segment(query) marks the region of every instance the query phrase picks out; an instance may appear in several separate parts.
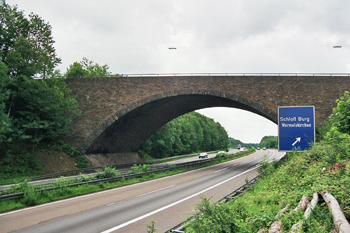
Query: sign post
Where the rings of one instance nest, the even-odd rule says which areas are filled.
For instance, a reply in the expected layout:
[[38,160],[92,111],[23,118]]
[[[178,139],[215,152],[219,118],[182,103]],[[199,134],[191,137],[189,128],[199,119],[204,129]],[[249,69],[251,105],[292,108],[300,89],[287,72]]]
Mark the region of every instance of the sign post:
[[278,118],[279,140],[279,151],[301,151],[309,149],[310,145],[315,142],[315,110],[314,106],[294,106],[290,107],[278,107]]

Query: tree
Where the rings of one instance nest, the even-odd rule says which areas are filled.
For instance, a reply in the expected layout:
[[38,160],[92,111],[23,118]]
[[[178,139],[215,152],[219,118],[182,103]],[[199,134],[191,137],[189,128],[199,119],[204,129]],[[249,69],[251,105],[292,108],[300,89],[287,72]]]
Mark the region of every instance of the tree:
[[259,145],[262,149],[262,147],[271,148],[277,148],[278,146],[278,137],[276,136],[264,136],[261,140]]
[[11,125],[11,121],[6,112],[6,106],[5,102],[9,100],[10,94],[9,90],[6,88],[7,86],[11,81],[10,77],[8,75],[8,69],[6,65],[2,62],[0,60],[0,144],[8,138],[8,134],[12,132]]
[[12,7],[5,2],[5,0],[1,0],[0,11],[1,28],[0,35],[0,60],[5,63],[9,69],[9,72],[12,77],[22,75],[24,75],[28,77],[39,76],[46,78],[53,72],[55,66],[57,66],[62,60],[56,56],[55,49],[53,46],[54,42],[51,32],[51,26],[37,15],[32,13],[26,18],[23,12],[18,10],[17,6]]
[[164,158],[176,155],[186,154],[194,152],[207,151],[222,149],[226,149],[228,146],[228,136],[226,130],[218,123],[213,121],[213,120],[195,112],[190,112],[171,121],[166,124],[158,130],[144,143],[139,151],[140,155],[144,157]]
[[65,77],[70,78],[74,77],[78,77],[82,78],[92,76],[107,76],[112,74],[108,71],[109,68],[107,64],[103,65],[102,66],[95,62],[91,60],[89,60],[85,57],[83,57],[82,61],[78,62],[75,62],[71,65],[70,65],[65,74]]
[[343,96],[336,100],[337,106],[337,107],[333,109],[333,113],[330,115],[329,120],[331,124],[331,127],[335,127],[337,128],[339,132],[343,133],[350,134],[350,96],[349,91],[345,91]]
[[89,73],[85,70],[84,69],[80,63],[76,62],[75,62],[71,65],[70,65],[65,74],[65,77],[69,78],[73,77],[77,77],[82,78],[87,76],[88,74]]
[[45,140],[52,140],[58,136],[67,133],[74,117],[78,116],[80,113],[75,97],[70,95],[70,89],[68,89],[63,78],[39,79],[32,79],[25,76],[20,76],[12,79],[15,81],[6,88],[10,90],[11,96],[7,102],[7,110],[11,119],[13,132],[12,136],[15,140],[20,141],[29,140],[35,143]]

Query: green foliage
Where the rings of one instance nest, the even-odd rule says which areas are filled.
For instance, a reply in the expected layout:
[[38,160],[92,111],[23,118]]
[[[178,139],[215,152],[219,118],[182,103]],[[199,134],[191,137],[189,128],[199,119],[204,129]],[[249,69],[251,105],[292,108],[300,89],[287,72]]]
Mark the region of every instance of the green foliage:
[[91,76],[107,76],[112,74],[108,71],[109,68],[107,64],[103,65],[102,66],[96,63],[91,60],[89,60],[85,57],[83,57],[82,61],[78,62],[75,62],[71,65],[70,65],[65,74],[65,77],[69,78],[76,77],[83,78]]
[[[280,209],[284,208],[287,203],[291,205],[291,209],[295,208],[303,195],[308,195],[311,197],[314,192],[321,193],[328,190],[338,201],[344,213],[349,220],[350,216],[350,190],[347,188],[350,181],[350,173],[348,169],[350,168],[350,152],[349,148],[350,140],[329,140],[314,144],[309,151],[303,152],[289,152],[284,162],[278,164],[274,161],[271,166],[265,159],[260,164],[259,172],[264,174],[263,178],[249,191],[242,196],[237,198],[235,202],[231,202],[219,204],[208,203],[207,199],[201,204],[204,214],[200,213],[193,224],[190,225],[188,232],[230,232],[222,229],[229,226],[233,229],[231,232],[257,232],[263,228],[268,229],[271,224],[277,220],[275,216]],[[318,204],[307,221],[305,221],[303,232],[332,232],[332,215],[321,198]],[[283,223],[284,231],[288,232],[293,224],[304,219],[302,211],[294,214],[288,212],[278,219]],[[214,223],[213,217],[217,215],[222,210],[226,210],[228,217]],[[215,231],[208,231],[212,227]],[[212,213],[213,209],[218,213]],[[233,223],[228,222],[233,219]]]
[[144,143],[138,153],[143,157],[164,158],[184,154],[203,151],[224,150],[228,147],[228,138],[227,133],[223,127],[218,123],[213,121],[213,120],[195,112],[190,112],[175,119],[169,122],[162,127],[147,140]]
[[255,148],[259,145],[255,143],[244,143],[239,140],[231,138],[229,138],[229,147],[232,148],[237,148],[238,145],[242,145],[241,146],[246,148],[255,147]]
[[33,156],[26,148],[22,148],[21,146],[8,144],[2,148],[2,152],[0,149],[0,154],[2,157],[2,159],[0,155],[0,178],[5,179],[25,174],[35,174],[39,172],[40,166],[39,162]]
[[232,148],[237,148],[238,145],[244,145],[242,144],[244,143],[239,140],[231,138],[229,138],[229,147]]
[[12,132],[11,124],[11,120],[10,119],[6,113],[6,106],[5,102],[9,100],[10,96],[10,92],[7,88],[7,84],[10,83],[11,79],[8,75],[8,69],[6,65],[1,61],[0,62],[0,144],[5,141],[5,142],[9,140],[7,136],[8,135]]
[[140,163],[140,165],[134,164],[128,172],[128,174],[138,174],[142,173],[147,172],[151,169],[150,168],[149,164],[145,164],[141,165]]
[[[29,141],[34,145],[55,140],[59,136],[67,133],[74,118],[80,114],[76,98],[70,94],[71,90],[67,88],[64,78],[60,75],[58,71],[54,71],[54,67],[60,63],[60,59],[56,56],[54,46],[53,48],[54,41],[51,34],[51,26],[37,15],[32,13],[27,16],[15,6],[10,6],[3,0],[1,0],[0,9],[0,20],[1,24],[0,33],[0,41],[1,45],[0,50],[0,150],[3,151],[10,146],[19,142],[25,144]],[[24,157],[23,163],[30,163],[24,158],[30,158],[29,154],[22,152],[20,154],[6,153],[2,152],[0,157],[2,166],[7,171],[7,175],[21,174],[25,171],[30,171],[31,165],[8,162],[13,158]],[[84,157],[79,157],[78,162],[78,166],[82,167],[84,163]],[[43,79],[33,79],[33,77],[40,77]],[[9,171],[9,166],[15,166]]]
[[0,51],[0,60],[8,66],[11,76],[15,76],[24,75],[30,77],[37,75],[39,75],[46,79],[53,71],[54,67],[58,65],[61,61],[61,59],[57,57],[53,46],[54,42],[51,32],[51,26],[40,17],[38,15],[31,13],[27,18],[23,12],[18,10],[17,6],[11,6],[6,3],[5,0],[1,0],[0,9],[1,34],[0,41],[1,46]]
[[350,134],[350,96],[349,91],[345,91],[343,96],[336,100],[337,106],[337,107],[333,109],[333,112],[329,118],[329,120],[332,126],[337,128],[339,132],[343,133]]
[[193,233],[209,233],[236,232],[240,219],[241,215],[235,215],[230,205],[222,205],[215,203],[211,202],[209,199],[202,195],[202,201],[196,206],[196,210],[199,214],[195,216],[195,221],[189,226],[191,227],[186,228],[186,232]]
[[[212,204],[204,199],[201,204],[201,213],[185,232],[257,232],[261,229],[266,229],[278,218],[274,217],[280,209],[284,208],[287,203],[294,209],[302,196],[306,194],[311,197],[314,192],[320,193],[327,191],[337,199],[347,219],[350,219],[350,189],[347,188],[350,182],[350,99],[349,92],[345,92],[343,97],[337,100],[338,106],[334,110],[329,122],[323,127],[319,128],[319,133],[325,139],[313,144],[309,151],[288,153],[286,158],[282,164],[275,161],[271,165],[267,162],[267,158],[260,162],[259,173],[265,176],[249,191],[232,203]],[[331,232],[333,228],[332,214],[328,209],[325,202],[321,199],[309,218],[304,223],[302,232]],[[289,211],[277,219],[281,221],[285,232],[289,231],[293,224],[304,220],[302,210],[295,213]],[[213,217],[220,213],[220,209],[228,209],[230,220],[234,219],[231,225],[227,219],[213,223]],[[260,146],[273,147],[277,138],[269,136],[262,139]],[[221,228],[235,225],[235,229],[224,230]]]
[[150,219],[152,220],[148,223],[147,223],[146,227],[147,233],[155,233],[157,231],[155,227],[155,223],[154,219]]
[[214,157],[217,158],[223,158],[228,156],[228,154],[226,153],[219,153]]
[[53,140],[60,135],[67,133],[74,118],[80,114],[75,97],[70,95],[70,91],[67,87],[64,79],[60,78],[44,79],[40,80],[28,78],[24,76],[21,76],[10,79],[4,88],[9,94],[9,98],[5,102],[5,111],[11,123],[11,129],[12,133],[3,134],[2,137],[9,141],[29,141],[36,143],[43,141]]
[[263,160],[262,161],[258,163],[260,165],[258,169],[259,174],[261,175],[265,175],[269,169],[270,165],[268,161],[268,159],[267,155],[265,155]]
[[55,142],[53,146],[53,149],[57,151],[61,151],[66,153],[72,157],[76,157],[82,154],[81,153],[81,152],[76,148],[72,146],[68,143],[64,141],[60,140],[59,140]]
[[84,168],[88,167],[87,160],[84,155],[82,155],[80,151],[75,147],[64,141],[60,140],[54,143],[53,149],[57,151],[61,151],[64,152],[74,158],[76,159],[78,169],[79,168]]
[[80,178],[77,178],[77,182],[87,182],[92,180],[93,178],[93,176],[87,176],[81,173],[79,174],[80,176]]
[[30,186],[24,190],[24,195],[22,199],[21,200],[22,203],[27,206],[33,206],[37,204],[37,199],[38,201],[39,194],[35,191],[33,186]]
[[120,175],[115,169],[115,168],[108,167],[104,167],[104,168],[103,172],[101,169],[97,169],[95,177],[99,179],[110,178],[116,177],[116,176]]
[[262,138],[259,144],[259,147],[262,148],[264,147],[269,148],[278,148],[278,137],[276,136],[266,136]]

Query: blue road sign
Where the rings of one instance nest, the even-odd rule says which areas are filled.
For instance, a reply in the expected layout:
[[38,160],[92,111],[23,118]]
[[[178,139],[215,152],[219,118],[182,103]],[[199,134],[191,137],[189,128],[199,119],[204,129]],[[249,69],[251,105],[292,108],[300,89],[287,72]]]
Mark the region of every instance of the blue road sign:
[[315,142],[315,110],[314,106],[294,106],[290,107],[278,107],[278,118],[279,140],[279,151],[293,151],[295,150],[300,151],[309,149],[310,145]]

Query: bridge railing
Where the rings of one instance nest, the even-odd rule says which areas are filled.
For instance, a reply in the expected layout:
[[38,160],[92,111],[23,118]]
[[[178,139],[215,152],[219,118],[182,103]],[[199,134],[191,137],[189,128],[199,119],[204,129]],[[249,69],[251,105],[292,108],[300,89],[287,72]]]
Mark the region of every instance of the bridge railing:
[[148,73],[144,74],[122,74],[123,77],[163,77],[194,76],[306,76],[310,77],[317,76],[350,76],[350,73]]

